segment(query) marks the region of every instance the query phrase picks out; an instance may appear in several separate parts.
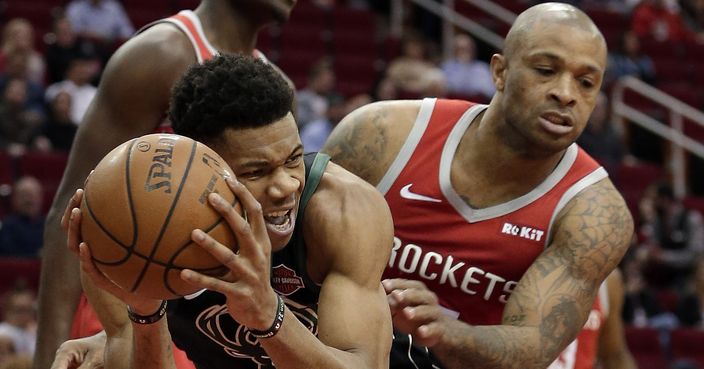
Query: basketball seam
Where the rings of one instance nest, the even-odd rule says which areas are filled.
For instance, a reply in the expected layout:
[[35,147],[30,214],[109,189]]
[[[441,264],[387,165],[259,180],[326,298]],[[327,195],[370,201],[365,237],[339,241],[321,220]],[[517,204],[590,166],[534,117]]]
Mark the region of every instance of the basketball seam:
[[197,142],[195,140],[192,144],[191,153],[186,168],[179,184],[179,187],[174,197],[174,199],[168,212],[165,218],[165,220],[156,239],[145,265],[140,273],[131,290],[131,292],[135,292],[145,275],[147,270],[152,262],[152,259],[160,245],[161,240],[169,223],[180,198],[181,193],[190,173],[190,171],[195,155],[197,146]]
[[[133,237],[131,245],[125,245],[105,227],[94,212],[89,201],[89,193],[87,190],[84,194],[86,207],[90,216],[102,231],[111,239],[128,252],[123,258],[113,262],[107,262],[101,261],[93,257],[93,259],[101,265],[112,266],[118,265],[124,263],[134,252],[134,247],[136,239],[136,229],[133,233]],[[133,139],[128,149],[127,168],[127,180],[129,185],[129,163],[131,151],[137,139]],[[128,195],[129,202],[131,207],[131,197]],[[136,223],[133,218],[133,226],[136,228]]]

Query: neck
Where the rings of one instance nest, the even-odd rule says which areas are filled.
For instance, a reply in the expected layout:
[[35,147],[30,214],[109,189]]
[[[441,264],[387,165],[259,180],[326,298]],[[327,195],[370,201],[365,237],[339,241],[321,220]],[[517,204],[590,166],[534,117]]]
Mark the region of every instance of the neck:
[[195,12],[202,24],[205,35],[210,43],[222,53],[231,54],[238,53],[247,54],[251,54],[256,46],[257,37],[259,30],[265,25],[252,20],[240,11],[231,5],[229,1],[204,0],[195,10]]

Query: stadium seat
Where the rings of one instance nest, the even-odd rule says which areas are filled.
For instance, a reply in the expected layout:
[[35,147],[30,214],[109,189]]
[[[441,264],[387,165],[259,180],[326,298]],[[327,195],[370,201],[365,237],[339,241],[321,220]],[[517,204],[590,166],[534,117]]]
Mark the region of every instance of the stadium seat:
[[644,327],[639,327],[627,326],[625,329],[625,336],[627,344],[637,364],[639,369],[664,369],[668,368],[668,364],[665,352],[660,340],[660,332],[654,328]]
[[4,257],[0,257],[0,282],[0,297],[17,283],[26,283],[27,286],[35,291],[38,290],[40,271],[40,261],[37,259],[21,258],[2,256]]
[[670,333],[671,340],[672,360],[687,360],[695,362],[701,367],[704,367],[704,331],[692,328],[676,328]]

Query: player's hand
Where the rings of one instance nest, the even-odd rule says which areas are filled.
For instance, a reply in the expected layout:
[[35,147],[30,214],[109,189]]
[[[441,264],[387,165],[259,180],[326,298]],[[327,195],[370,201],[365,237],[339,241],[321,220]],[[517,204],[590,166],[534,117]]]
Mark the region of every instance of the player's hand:
[[228,185],[240,202],[248,219],[243,218],[233,207],[218,194],[212,192],[208,198],[209,202],[224,218],[236,236],[239,249],[237,253],[218,242],[201,230],[196,229],[192,233],[192,240],[211,254],[230,271],[223,276],[218,278],[209,276],[186,269],[181,272],[181,278],[195,286],[223,293],[227,298],[228,311],[237,322],[251,329],[264,330],[269,328],[274,320],[277,306],[276,295],[270,283],[271,246],[260,204],[244,185],[234,179],[227,179]]
[[403,333],[412,335],[414,342],[427,347],[431,347],[440,342],[446,330],[447,325],[452,319],[445,314],[438,302],[437,295],[428,289],[422,282],[403,279],[387,279],[381,282],[385,290],[392,315],[394,328]]
[[106,339],[104,331],[93,336],[72,340],[65,341],[59,348],[56,353],[51,369],[103,369],[104,360],[104,350]]
[[[61,219],[61,226],[64,231],[69,231],[69,235],[67,245],[69,250],[75,254],[78,254],[78,246],[80,243],[80,231],[71,233],[69,230],[71,228],[71,224],[76,216],[75,214],[80,214],[80,209],[79,209],[82,199],[84,193],[82,189],[77,189],[76,191],[69,201]],[[78,224],[78,230],[80,230],[80,224]]]

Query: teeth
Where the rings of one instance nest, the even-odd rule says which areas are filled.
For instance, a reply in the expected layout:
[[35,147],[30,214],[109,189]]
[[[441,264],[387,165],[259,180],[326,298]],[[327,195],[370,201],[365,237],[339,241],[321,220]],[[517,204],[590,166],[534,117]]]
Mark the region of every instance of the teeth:
[[546,116],[545,119],[555,124],[564,125],[565,123],[566,122],[562,119],[558,117],[554,116]]
[[278,217],[286,215],[288,212],[288,210],[284,211],[276,212],[274,212],[266,214],[267,217]]

